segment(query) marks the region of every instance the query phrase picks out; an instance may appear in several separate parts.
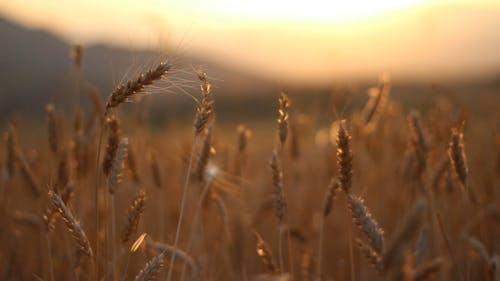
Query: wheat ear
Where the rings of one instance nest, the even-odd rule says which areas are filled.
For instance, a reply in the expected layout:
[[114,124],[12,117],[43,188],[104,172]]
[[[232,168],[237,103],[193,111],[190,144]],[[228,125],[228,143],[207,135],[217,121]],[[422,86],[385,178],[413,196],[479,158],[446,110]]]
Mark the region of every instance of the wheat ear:
[[160,62],[156,67],[149,70],[145,73],[141,74],[137,77],[119,86],[113,91],[108,99],[106,106],[106,113],[112,108],[119,106],[121,103],[125,102],[134,95],[138,94],[143,91],[146,86],[153,84],[153,82],[162,78],[171,69],[172,65],[167,62]]
[[289,117],[288,111],[290,106],[290,101],[288,97],[283,93],[282,92],[280,96],[278,99],[278,103],[279,107],[278,112],[278,117],[277,121],[278,127],[278,134],[281,146],[282,147],[283,147],[286,141],[288,133]]
[[339,179],[341,186],[342,190],[349,195],[352,184],[352,157],[353,159],[351,148],[351,137],[348,132],[345,126],[345,120],[341,120],[337,135],[337,160],[339,172]]
[[63,219],[66,225],[68,230],[72,235],[73,238],[78,245],[80,251],[89,257],[93,257],[93,252],[91,248],[90,243],[83,229],[78,221],[74,217],[69,209],[63,201],[59,195],[52,191],[49,191],[49,197],[51,202],[58,211]]
[[109,133],[108,138],[106,150],[102,166],[103,171],[105,176],[109,176],[109,174],[112,168],[113,164],[118,148],[120,140],[120,133],[118,120],[115,116],[111,116],[106,119],[106,123],[109,129]]
[[159,273],[163,265],[163,261],[165,253],[161,252],[150,260],[151,261],[147,262],[143,269],[138,273],[134,280],[137,281],[150,281],[155,279]]
[[123,229],[121,233],[121,239],[123,243],[128,242],[132,236],[137,230],[138,225],[141,217],[145,209],[145,205],[146,195],[145,191],[140,190],[130,206],[126,217]]
[[349,195],[347,198],[349,208],[351,211],[352,216],[355,223],[362,231],[369,240],[370,241],[370,245],[379,255],[384,249],[384,232],[382,228],[378,226],[378,224],[372,216],[367,207],[366,207],[362,198],[353,195]]

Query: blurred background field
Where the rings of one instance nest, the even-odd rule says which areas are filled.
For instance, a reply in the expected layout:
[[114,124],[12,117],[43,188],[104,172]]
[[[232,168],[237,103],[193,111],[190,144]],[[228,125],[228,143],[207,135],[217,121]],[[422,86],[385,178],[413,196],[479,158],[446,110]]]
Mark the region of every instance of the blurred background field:
[[[4,144],[0,151],[0,248],[0,280],[135,280],[140,280],[140,271],[158,252],[155,246],[173,245],[185,178],[189,178],[186,214],[178,246],[192,262],[184,280],[180,261],[172,265],[167,257],[157,280],[167,280],[167,272],[173,267],[174,280],[314,281],[345,280],[499,280],[500,276],[500,51],[500,5],[494,1],[407,0],[403,1],[251,1],[238,4],[229,0],[199,1],[4,1],[0,3],[0,129],[4,134]],[[113,240],[108,174],[102,173],[104,155],[113,137],[109,116],[117,116],[120,135],[129,139],[127,159],[119,162],[116,198],[116,225],[121,231],[123,218],[139,189],[147,193],[146,206],[129,242]],[[387,255],[386,249],[375,252],[375,261],[367,259],[356,243],[358,238],[372,245],[367,231],[356,229],[351,196],[362,196],[371,213],[365,221],[377,220],[387,247],[424,197],[427,203],[396,250],[398,264],[380,273],[375,269]],[[44,214],[52,208],[49,190],[60,195],[67,191],[74,195],[65,202],[86,231],[94,256],[85,258],[60,219],[50,232]],[[172,64],[172,71],[105,115],[103,108],[114,88],[166,60]],[[193,121],[201,99],[199,67],[204,70],[211,84],[215,110],[196,142],[193,138]],[[352,189],[337,188],[332,212],[327,219],[322,206],[331,181],[344,175],[339,154],[352,150]],[[276,222],[276,171],[269,166],[274,150],[281,165],[286,202],[286,223]],[[462,182],[453,148],[453,136],[466,164],[467,180]],[[191,150],[196,167],[204,156],[208,158],[199,175],[187,173]],[[148,235],[137,252],[128,250],[142,232]],[[339,145],[341,129],[348,131],[350,149]],[[275,120],[286,119],[287,141],[277,141],[283,129]],[[290,99],[290,108],[277,104],[282,92]],[[291,239],[281,256],[280,239]],[[274,254],[269,264],[263,244]],[[197,203],[201,209],[200,221],[195,221]],[[201,205],[204,186],[210,191]],[[282,255],[286,265],[276,265]],[[100,224],[95,223],[96,212],[101,218]],[[429,268],[426,276],[415,275]]]

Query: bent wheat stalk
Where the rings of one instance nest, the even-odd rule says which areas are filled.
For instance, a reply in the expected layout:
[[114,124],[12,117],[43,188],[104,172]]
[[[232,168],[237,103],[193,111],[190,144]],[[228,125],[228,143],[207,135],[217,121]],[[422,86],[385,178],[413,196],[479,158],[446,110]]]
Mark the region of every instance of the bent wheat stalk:
[[[198,68],[197,73],[198,77],[201,82],[201,87],[202,99],[197,108],[197,111],[194,123],[194,137],[187,169],[183,190],[179,215],[171,258],[171,264],[174,264],[176,257],[176,248],[177,250],[180,235],[180,231],[183,219],[191,173],[193,159],[196,149],[199,135],[205,128],[213,116],[213,97],[211,91],[211,84],[208,80],[206,73],[202,70]],[[174,267],[170,266],[166,278],[167,281],[171,280]]]

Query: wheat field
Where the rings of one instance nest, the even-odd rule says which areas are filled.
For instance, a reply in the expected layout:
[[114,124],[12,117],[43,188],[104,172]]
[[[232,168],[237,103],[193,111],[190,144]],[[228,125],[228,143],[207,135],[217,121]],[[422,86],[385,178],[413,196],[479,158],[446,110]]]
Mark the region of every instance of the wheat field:
[[[223,111],[217,111],[217,90],[209,74],[198,68],[190,72],[197,86],[188,92],[193,98],[192,123],[174,119],[164,127],[154,127],[148,120],[148,107],[136,100],[167,77],[175,74],[175,62],[163,61],[101,95],[85,82],[80,83],[81,98],[88,101],[89,107],[61,108],[57,100],[38,105],[45,108],[45,119],[32,124],[22,122],[22,117],[3,121],[4,144],[1,150],[0,280],[110,280],[114,281],[179,280],[294,280],[298,281],[359,280],[500,280],[500,127],[496,96],[469,98],[473,103],[454,100],[445,95],[434,95],[425,108],[410,108],[401,102],[388,77],[384,77],[362,97],[361,103],[346,104],[332,98],[331,112],[301,109],[300,98],[277,92],[272,103],[265,105],[276,114],[267,121],[231,126]],[[85,58],[81,48],[75,48],[73,63],[77,69]],[[237,110],[253,112],[251,106]]]

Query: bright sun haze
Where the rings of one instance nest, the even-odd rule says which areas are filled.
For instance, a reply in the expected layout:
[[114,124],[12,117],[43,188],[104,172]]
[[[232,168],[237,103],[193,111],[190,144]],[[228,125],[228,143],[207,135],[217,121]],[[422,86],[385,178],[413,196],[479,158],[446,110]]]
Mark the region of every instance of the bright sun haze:
[[376,77],[380,72],[390,72],[394,78],[425,80],[434,77],[456,79],[482,77],[496,73],[500,68],[500,35],[500,3],[486,0],[384,0],[374,1],[366,0],[306,1],[264,0],[242,1],[223,0],[203,1],[196,0],[170,1],[98,0],[70,1],[17,0],[0,2],[0,13],[24,25],[35,28],[44,28],[61,36],[71,43],[76,42],[86,44],[103,43],[117,45],[128,48],[145,48],[158,49],[167,46],[180,49],[184,52],[204,56],[216,62],[234,66],[283,81],[293,81],[318,83],[327,82],[333,79]]

